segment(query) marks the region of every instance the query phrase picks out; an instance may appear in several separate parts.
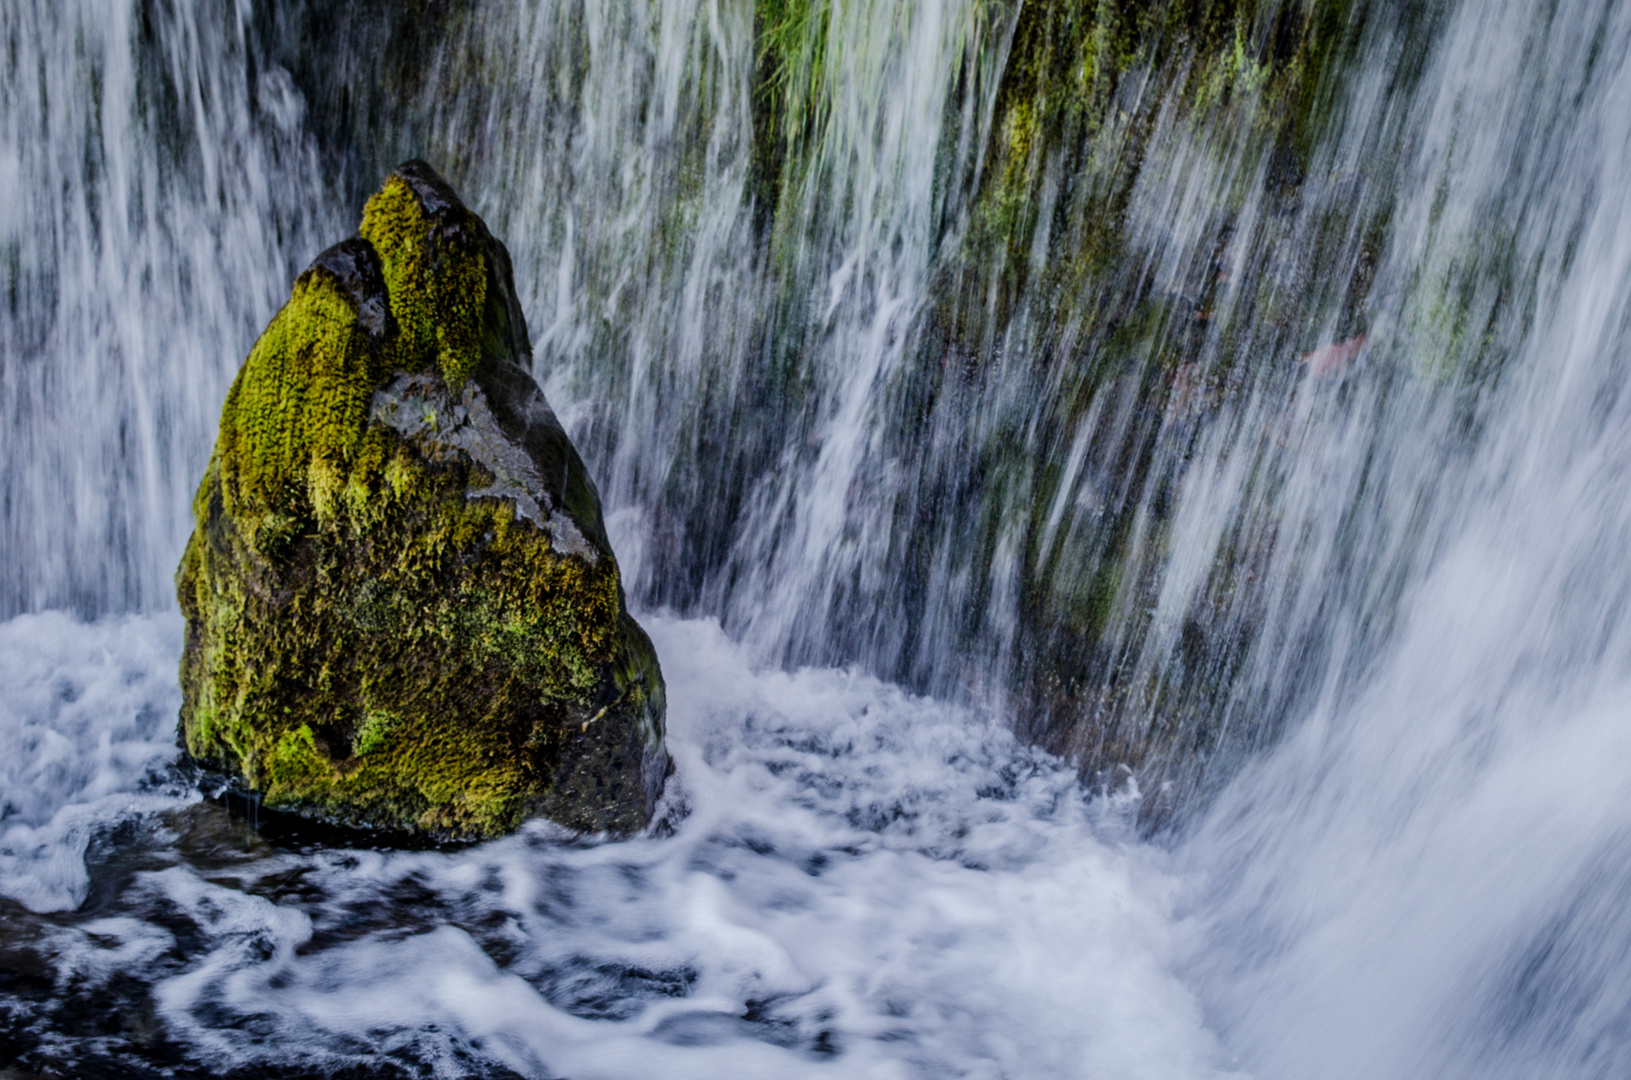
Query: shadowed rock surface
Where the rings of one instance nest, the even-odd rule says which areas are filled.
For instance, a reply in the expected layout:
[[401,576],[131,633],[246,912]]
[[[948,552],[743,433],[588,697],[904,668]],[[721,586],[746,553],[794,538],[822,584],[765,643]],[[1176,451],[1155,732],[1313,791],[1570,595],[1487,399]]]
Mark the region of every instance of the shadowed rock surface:
[[665,774],[663,681],[649,639],[629,615],[592,480],[527,368],[531,353],[506,250],[428,166],[415,160],[398,168],[366,206],[359,233],[319,255],[256,344],[227,397],[215,450],[194,502],[196,525],[176,578],[187,634],[182,666],[181,740],[189,754],[263,797],[267,805],[346,825],[453,840],[496,836],[538,813],[577,830],[626,834],[647,825]]

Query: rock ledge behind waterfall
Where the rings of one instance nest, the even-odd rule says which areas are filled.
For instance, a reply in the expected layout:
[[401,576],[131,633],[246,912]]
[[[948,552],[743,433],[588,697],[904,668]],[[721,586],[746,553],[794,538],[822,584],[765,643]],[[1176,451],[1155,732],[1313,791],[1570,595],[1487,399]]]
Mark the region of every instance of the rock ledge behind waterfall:
[[650,640],[627,613],[595,486],[528,369],[530,348],[506,250],[427,165],[412,161],[397,169],[366,207],[359,233],[318,256],[252,350],[226,399],[216,447],[194,502],[196,525],[176,578],[187,630],[182,666],[181,740],[188,753],[279,808],[341,824],[460,839],[497,835],[538,813],[578,830],[627,834],[648,824],[668,763],[662,740],[665,689]]

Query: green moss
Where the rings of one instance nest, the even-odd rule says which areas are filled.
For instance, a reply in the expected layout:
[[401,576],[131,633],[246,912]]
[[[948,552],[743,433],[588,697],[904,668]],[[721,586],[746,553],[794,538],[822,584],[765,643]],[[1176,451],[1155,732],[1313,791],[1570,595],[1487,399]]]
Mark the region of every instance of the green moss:
[[357,324],[355,308],[330,271],[316,266],[298,277],[289,301],[263,333],[230,390],[223,410],[217,454],[228,512],[250,525],[256,546],[271,548],[287,538],[301,512],[309,508],[332,513],[333,478],[347,472],[365,425],[371,395],[379,374],[379,352]]
[[347,483],[365,434],[369,401],[387,372],[439,369],[451,389],[460,389],[481,360],[489,271],[477,240],[483,229],[471,213],[457,204],[431,216],[407,180],[394,175],[367,204],[360,232],[379,255],[396,333],[375,335],[359,324],[358,299],[333,269],[317,264],[298,277],[289,300],[260,337],[231,389],[223,410],[218,451],[227,514],[250,527],[250,543],[266,552],[289,540],[306,514],[333,519],[342,500],[366,499],[368,489]]
[[354,740],[353,749],[357,756],[366,756],[385,747],[390,740],[393,730],[401,724],[401,717],[391,712],[380,710],[373,710],[366,714]]
[[754,166],[750,184],[764,222],[774,215],[822,141],[832,103],[826,85],[828,28],[832,0],[756,0],[755,27],[758,56],[754,101],[755,129]]
[[[439,370],[447,386],[491,386],[511,358],[482,350],[506,337],[470,320],[469,310],[491,317],[482,252],[438,240],[428,219],[409,185],[394,177],[370,204],[363,230],[377,243],[397,335],[370,333],[359,315],[358,289],[320,265],[300,276],[289,303],[257,342],[227,399],[217,446],[193,505],[197,524],[178,571],[178,593],[189,630],[182,665],[182,738],[190,755],[236,775],[269,804],[347,823],[462,837],[494,836],[541,809],[574,828],[627,832],[642,825],[650,811],[650,761],[661,761],[662,682],[648,643],[625,614],[618,570],[609,550],[563,555],[551,533],[522,518],[510,499],[470,497],[494,478],[463,454],[427,459],[416,444],[368,415],[374,389],[397,371]],[[574,508],[586,536],[604,536],[591,487]],[[594,783],[572,779],[583,761],[593,762]],[[484,237],[474,216],[454,224]]]
[[[549,536],[516,516],[507,501],[467,499],[466,491],[482,482],[465,468],[430,468],[405,444],[381,467],[355,454],[356,466],[343,482],[356,501],[338,500],[333,518],[307,521],[307,531],[268,566],[244,543],[213,497],[183,563],[179,582],[188,619],[207,628],[196,687],[184,729],[189,753],[236,767],[271,806],[312,809],[326,817],[461,835],[490,835],[511,828],[548,789],[561,734],[595,714],[599,688],[631,665],[616,566],[609,558],[594,563],[553,552]],[[630,715],[645,717],[649,684],[659,680],[652,663],[625,704]]]
[[393,315],[401,333],[394,362],[396,370],[419,370],[432,360],[453,390],[462,387],[479,360],[488,271],[474,238],[474,215],[460,205],[443,209],[436,221],[407,181],[395,175],[367,202],[358,234],[371,243],[381,257]]

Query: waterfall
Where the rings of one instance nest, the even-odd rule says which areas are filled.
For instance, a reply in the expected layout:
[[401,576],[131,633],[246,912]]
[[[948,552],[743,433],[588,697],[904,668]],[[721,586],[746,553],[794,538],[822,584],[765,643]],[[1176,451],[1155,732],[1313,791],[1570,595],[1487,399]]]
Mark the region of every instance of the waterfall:
[[[1625,1070],[1630,926],[1619,900],[1626,877],[1623,758],[1631,667],[1626,618],[1626,357],[1631,216],[1624,181],[1631,141],[1631,19],[1614,4],[1565,5],[1543,14],[1524,4],[1487,4],[1454,11],[1412,110],[1413,148],[1401,177],[1388,276],[1399,283],[1392,314],[1397,353],[1439,386],[1432,409],[1404,402],[1384,410],[1371,443],[1392,442],[1392,455],[1368,454],[1371,523],[1355,540],[1367,548],[1383,526],[1414,533],[1387,634],[1372,645],[1357,631],[1333,642],[1320,690],[1283,744],[1240,776],[1183,850],[1206,872],[1205,916],[1216,950],[1201,961],[1235,1045],[1268,1075],[1611,1076]],[[1321,615],[1341,627],[1366,613],[1357,588]],[[1474,367],[1470,379],[1439,368],[1445,358]]]
[[[434,14],[371,17],[295,3],[217,13],[134,5],[129,24],[86,35],[54,14],[12,35],[26,44],[96,41],[127,70],[153,71],[97,112],[96,64],[36,62],[94,84],[33,100],[12,76],[55,150],[93,138],[102,154],[28,162],[27,190],[68,194],[41,207],[19,204],[15,232],[39,246],[15,265],[57,267],[51,286],[17,273],[17,357],[128,358],[117,379],[67,378],[63,360],[8,388],[13,434],[48,446],[39,467],[10,474],[7,524],[20,554],[6,609],[161,610],[223,382],[287,280],[395,159],[432,157],[510,243],[535,339],[536,371],[598,474],[635,596],[688,613],[714,613],[772,663],[853,663],[917,689],[1014,713],[1017,728],[1111,783],[1131,765],[1150,789],[1198,782],[1197,764],[1270,741],[1332,628],[1320,615],[1326,592],[1364,574],[1311,567],[1355,521],[1330,503],[1300,505],[1283,409],[1307,413],[1296,439],[1327,443],[1318,389],[1292,394],[1296,356],[1379,316],[1371,285],[1393,210],[1388,182],[1362,183],[1374,160],[1397,162],[1406,136],[1397,117],[1424,44],[1383,19],[1276,7],[1215,32],[1175,14],[1151,31],[1113,14],[1075,28],[1134,57],[1053,83],[1026,75],[1075,16],[1064,1],[1030,9],[803,0],[782,5],[455,5]],[[1360,380],[1345,451],[1330,456],[1350,492],[1377,380]],[[1298,107],[1341,135],[1276,125],[1274,111]],[[1388,558],[1390,518],[1361,558]]]
[[[299,1071],[395,1054],[421,1074],[625,1076],[661,1052],[661,1075],[1620,1076],[1630,1059],[1624,715],[1631,704],[1625,355],[1631,347],[1631,13],[1608,0],[1206,4],[852,0],[368,4],[18,1],[1,10],[0,461],[0,730],[28,753],[0,771],[0,875],[13,949],[48,949],[56,991],[0,990],[0,1048],[43,1064],[83,996],[114,991],[160,1036],[105,1036],[105,1059]],[[353,227],[363,195],[405,157],[427,157],[507,243],[534,342],[535,373],[595,474],[631,600],[651,616],[673,688],[678,782],[661,837],[579,850],[541,829],[472,853],[312,853],[224,835],[167,769],[176,627],[170,583],[226,386],[301,266]]]
[[0,21],[8,61],[0,75],[0,136],[8,197],[0,213],[6,304],[0,335],[0,454],[9,465],[1,479],[0,613],[67,607],[87,614],[169,608],[173,567],[189,527],[185,510],[209,449],[220,404],[241,357],[280,303],[295,272],[345,226],[301,128],[304,102],[285,70],[258,65],[247,36],[247,12],[192,4],[27,3],[9,4]]

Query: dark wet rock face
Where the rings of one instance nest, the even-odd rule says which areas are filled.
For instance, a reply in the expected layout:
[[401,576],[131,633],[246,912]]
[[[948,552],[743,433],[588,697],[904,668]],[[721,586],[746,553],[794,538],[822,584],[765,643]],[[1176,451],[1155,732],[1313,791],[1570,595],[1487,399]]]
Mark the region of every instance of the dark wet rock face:
[[446,840],[499,835],[536,813],[583,831],[627,834],[647,825],[665,773],[663,681],[649,639],[628,614],[593,482],[527,368],[531,356],[506,251],[428,165],[412,162],[399,168],[367,205],[359,234],[324,252],[296,282],[291,299],[260,338],[226,399],[217,446],[194,503],[197,524],[176,579],[188,630],[182,668],[181,740],[188,752],[278,808],[331,822]]

